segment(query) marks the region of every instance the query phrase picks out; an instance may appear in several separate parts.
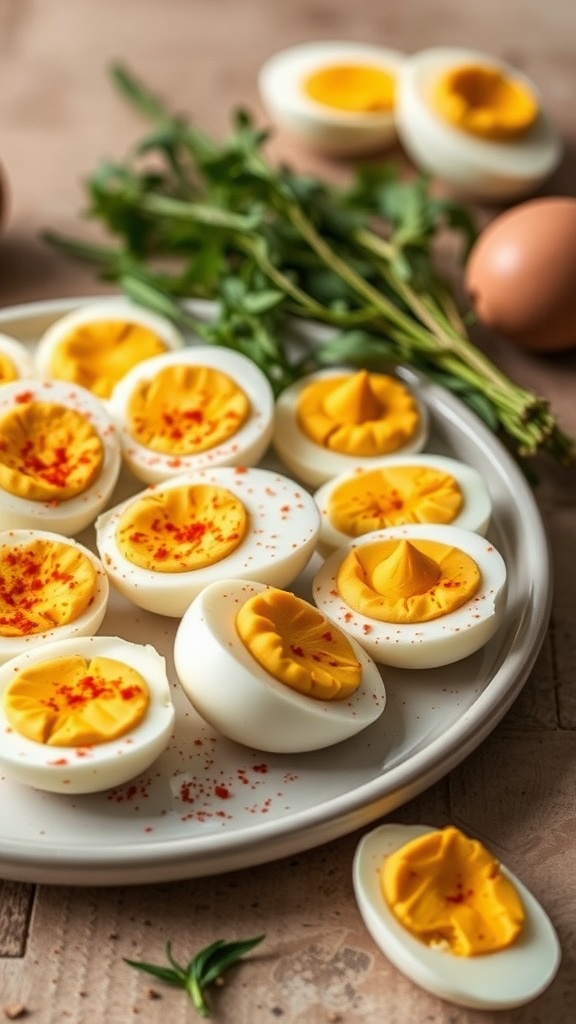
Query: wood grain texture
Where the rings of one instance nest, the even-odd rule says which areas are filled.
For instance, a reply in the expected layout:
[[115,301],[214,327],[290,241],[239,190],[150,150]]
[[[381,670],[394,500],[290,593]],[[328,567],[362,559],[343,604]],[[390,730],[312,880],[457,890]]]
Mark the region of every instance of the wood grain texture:
[[[358,833],[296,857],[219,877],[149,887],[90,889],[0,883],[0,1010],[21,1007],[32,1024],[126,1024],[133,1019],[151,1024],[187,1024],[196,1018],[181,994],[129,969],[122,957],[161,959],[168,938],[183,959],[215,938],[267,933],[265,942],[212,993],[216,1020],[223,1024],[479,1024],[559,1024],[572,1019],[576,998],[576,697],[576,592],[573,581],[576,552],[576,472],[542,464],[537,495],[547,528],[556,580],[550,629],[540,656],[520,697],[498,728],[462,765],[395,815],[399,820],[443,825],[451,820],[484,839],[535,892],[556,924],[563,948],[563,965],[552,987],[534,1003],[504,1015],[459,1009],[420,991],[385,961],[362,925],[353,896],[350,869]],[[251,0],[0,0],[0,165],[10,190],[0,249],[0,305],[58,296],[92,294],[108,290],[88,268],[72,263],[43,244],[39,234],[46,226],[66,233],[90,230],[78,217],[85,200],[81,182],[102,156],[121,157],[143,126],[117,99],[106,80],[106,65],[119,57],[212,132],[225,133],[233,106],[246,105],[264,119],[255,83],[259,65],[275,50],[306,39],[345,38],[376,41],[408,52],[438,44],[474,46],[510,59],[535,78],[566,142],[566,156],[547,192],[576,193],[576,67],[573,60],[576,16],[573,0],[511,0],[470,5],[453,0],[415,0],[385,4],[372,0],[293,0],[285,4]],[[515,379],[549,397],[566,430],[576,435],[575,353],[549,360],[528,356],[477,329],[474,336]],[[308,154],[280,131],[269,144],[270,156],[335,180],[345,180],[350,168]],[[486,220],[496,211],[480,210]]]

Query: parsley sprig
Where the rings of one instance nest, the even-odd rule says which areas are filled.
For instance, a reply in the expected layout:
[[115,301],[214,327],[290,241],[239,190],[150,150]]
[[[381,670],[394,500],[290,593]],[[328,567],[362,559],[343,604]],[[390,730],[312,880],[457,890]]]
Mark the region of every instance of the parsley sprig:
[[[487,422],[521,459],[545,452],[564,464],[573,457],[573,441],[561,430],[546,399],[514,383],[471,341],[450,287],[437,271],[433,248],[440,232],[448,228],[460,234],[465,256],[476,234],[466,207],[432,195],[426,176],[403,181],[394,167],[388,163],[358,167],[353,183],[343,188],[271,164],[264,155],[266,133],[256,128],[247,112],[237,111],[232,135],[220,143],[167,106],[123,66],[114,66],[111,75],[122,95],[154,125],[122,163],[104,161],[86,182],[89,199],[87,216],[100,222],[116,244],[95,244],[46,232],[46,239],[69,253],[99,265],[102,279],[115,282],[128,296],[199,335],[204,341],[237,349],[255,361],[267,375],[277,393],[300,376],[322,366],[342,363],[375,369],[396,363],[409,364],[454,392]],[[287,341],[294,316],[316,321],[333,328],[326,340],[295,355]],[[217,299],[217,313],[209,322],[191,313],[183,298]]]
[[254,938],[229,942],[218,940],[197,953],[185,966],[177,962],[172,953],[171,943],[167,942],[165,950],[168,966],[159,965],[124,958],[124,962],[136,969],[146,973],[164,982],[183,989],[187,994],[199,1015],[204,1018],[210,1018],[210,1008],[206,998],[206,989],[220,978],[235,963],[243,956],[264,940],[264,936],[260,935]]

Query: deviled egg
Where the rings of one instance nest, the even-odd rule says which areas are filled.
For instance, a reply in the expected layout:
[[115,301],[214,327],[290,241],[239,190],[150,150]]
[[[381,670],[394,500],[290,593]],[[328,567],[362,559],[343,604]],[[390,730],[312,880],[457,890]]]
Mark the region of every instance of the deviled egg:
[[409,524],[370,533],[337,549],[326,559],[313,580],[313,598],[322,612],[364,646],[376,662],[402,668],[425,669],[453,663],[475,652],[492,638],[503,619],[506,593],[506,568],[503,558],[491,542],[475,532],[448,525]]
[[321,515],[319,546],[325,553],[369,532],[407,523],[444,523],[485,534],[491,515],[491,497],[485,482],[477,470],[453,458],[431,454],[383,457],[372,469],[356,468],[325,483],[313,494]]
[[50,325],[40,338],[36,350],[35,361],[41,376],[72,382],[80,385],[104,400],[108,399],[116,383],[139,361],[184,346],[184,337],[170,321],[121,297],[104,299],[83,305],[63,315]]
[[151,646],[131,643],[118,637],[101,636],[54,641],[34,648],[4,664],[0,669],[0,766],[14,779],[39,789],[65,794],[97,792],[118,786],[147,770],[167,746],[173,729],[174,711],[164,658]]
[[386,957],[415,984],[450,1003],[485,1010],[501,1010],[521,1006],[536,998],[550,985],[559,967],[561,953],[557,935],[545,911],[530,891],[479,842],[471,839],[453,827],[437,830],[427,826],[384,824],[365,835],[357,847],[353,868],[353,885],[358,906],[367,929]]
[[73,539],[49,532],[36,530],[0,531],[0,664],[35,645],[76,636],[88,636],[96,633],[102,622],[106,611],[109,591],[108,578],[98,558],[88,549]]
[[199,345],[146,360],[127,373],[114,389],[109,407],[118,427],[125,463],[134,475],[146,483],[158,483],[180,474],[206,467],[256,464],[268,449],[272,432],[274,401],[270,383],[257,365],[241,353],[216,347]]
[[221,467],[183,475],[139,493],[102,514],[96,522],[97,545],[104,567],[116,589],[136,605],[162,615],[181,617],[193,598],[209,583],[226,578],[251,579],[280,587],[288,586],[303,571],[314,551],[319,529],[319,513],[312,496],[287,477],[269,470],[241,467]]
[[79,532],[92,522],[108,501],[116,484],[121,466],[121,454],[116,429],[101,402],[83,387],[61,381],[44,381],[24,379],[0,387],[0,529],[42,529],[70,536]]
[[382,456],[394,453],[410,453],[420,451],[425,445],[428,434],[428,414],[425,405],[411,388],[400,379],[392,375],[345,368],[330,368],[307,375],[285,389],[277,399],[274,422],[273,445],[282,462],[294,476],[311,486],[317,487],[333,477],[353,469],[374,467]]
[[0,386],[14,380],[33,377],[35,373],[34,359],[31,350],[21,342],[5,334],[0,333]]
[[291,593],[246,580],[223,580],[207,586],[186,611],[176,633],[174,653],[176,671],[184,691],[199,714],[228,738],[257,749],[275,752],[298,752],[324,748],[351,737],[375,721],[385,709],[385,689],[379,670],[360,645],[332,625],[313,605]]

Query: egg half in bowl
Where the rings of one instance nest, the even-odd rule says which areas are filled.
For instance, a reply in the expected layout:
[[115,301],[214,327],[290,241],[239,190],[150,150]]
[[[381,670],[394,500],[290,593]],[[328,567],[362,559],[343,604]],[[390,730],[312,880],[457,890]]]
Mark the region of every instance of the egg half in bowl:
[[198,713],[225,736],[253,748],[273,752],[299,752],[324,748],[353,736],[377,720],[385,708],[385,689],[379,670],[360,645],[329,623],[317,608],[292,593],[251,581],[223,580],[206,587],[185,612],[176,634],[174,652],[176,671],[182,687]]
[[45,531],[33,530],[0,531],[0,664],[39,644],[76,636],[91,636],[98,631],[106,612],[109,590],[108,578],[100,561],[90,550],[73,539]]
[[304,569],[314,553],[319,527],[319,512],[311,495],[287,477],[269,470],[244,467],[220,467],[183,475],[141,492],[102,514],[96,522],[97,544],[103,565],[114,587],[136,605],[158,614],[176,617],[182,616],[189,604],[209,583],[226,578],[247,578],[281,587],[290,585]]
[[118,786],[147,770],[166,748],[172,732],[174,711],[164,658],[151,646],[135,644],[117,637],[101,636],[55,641],[32,649],[6,663],[0,669],[0,764],[9,777],[36,788],[62,794],[97,792]]
[[0,387],[0,529],[42,529],[70,536],[79,532],[91,523],[109,500],[118,478],[121,465],[121,453],[116,430],[102,403],[83,387],[58,381],[44,381],[24,379]]

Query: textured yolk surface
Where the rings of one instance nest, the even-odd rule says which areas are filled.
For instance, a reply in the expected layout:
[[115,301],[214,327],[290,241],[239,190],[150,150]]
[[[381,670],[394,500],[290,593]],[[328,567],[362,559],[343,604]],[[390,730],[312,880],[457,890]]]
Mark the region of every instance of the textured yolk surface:
[[349,606],[363,615],[381,621],[395,623],[417,623],[435,619],[456,610],[472,598],[478,589],[481,579],[480,571],[473,559],[457,548],[432,541],[385,540],[353,549],[342,561],[337,576],[337,587],[342,597]]
[[315,443],[335,452],[357,456],[376,456],[393,452],[408,442],[416,432],[420,421],[419,411],[412,395],[402,383],[387,375],[369,373],[363,370],[357,373],[321,378],[309,384],[300,395],[297,407],[297,417],[301,430]]
[[361,667],[346,636],[323,616],[315,607],[291,593],[271,588],[247,600],[240,608],[236,618],[236,627],[241,640],[253,656],[270,675],[294,690],[320,700],[341,700],[347,698],[359,687],[362,676]]
[[103,462],[103,447],[99,435],[86,417],[77,411],[55,403],[30,400],[22,402],[11,409],[0,419],[0,486],[13,495],[34,501],[62,501],[83,493],[99,476]]
[[251,405],[246,394],[228,375],[210,367],[180,365],[164,368],[150,380],[141,381],[131,395],[128,408],[129,430],[135,441],[154,451],[176,455],[190,455],[210,449],[230,439],[248,418]]
[[114,659],[99,657],[89,661],[80,654],[43,661],[17,673],[4,695],[4,710],[9,723],[22,735],[33,741],[54,746],[89,746],[112,740],[123,735],[138,725],[146,713],[149,702],[148,686],[142,676],[131,667]]
[[432,468],[408,465],[360,472],[334,489],[328,501],[328,517],[333,526],[341,532],[353,537],[391,526],[409,523],[450,523],[458,514],[464,501],[457,480],[449,474]]
[[303,82],[303,89],[308,97],[323,105],[342,111],[353,113],[378,113],[392,110],[394,105],[395,91],[395,79],[392,73],[377,67],[366,65],[341,64],[321,68],[309,75]]
[[508,77],[495,68],[479,65],[464,65],[447,70],[436,82],[433,94],[433,101],[439,113],[452,125],[472,135],[492,140],[509,140],[519,137],[528,131],[538,117],[539,109],[536,98],[526,85]]
[[512,945],[522,929],[525,913],[518,893],[512,882],[502,874],[498,861],[478,841],[470,839],[453,826],[417,837],[385,859],[380,872],[382,890],[386,901],[399,921],[412,935],[429,946],[441,946],[458,956],[471,956],[494,952]]
[[25,636],[43,632],[74,621],[93,603],[97,578],[93,564],[83,552],[65,543],[39,539],[18,547],[0,546],[0,637]]
[[146,358],[165,353],[167,345],[155,332],[139,324],[123,320],[103,320],[79,325],[71,330],[56,346],[50,360],[49,370],[51,377],[79,384],[101,398],[109,398],[116,383],[134,366]]
[[15,366],[11,359],[3,352],[0,352],[0,384],[9,382],[18,378],[18,374]]
[[132,503],[120,518],[116,535],[119,550],[127,560],[143,568],[157,572],[174,573],[200,569],[218,562],[232,553],[242,541],[248,528],[248,513],[240,500],[226,489],[210,485],[194,485],[170,488],[162,492],[153,492]]

